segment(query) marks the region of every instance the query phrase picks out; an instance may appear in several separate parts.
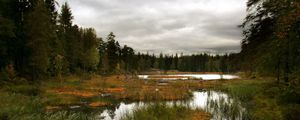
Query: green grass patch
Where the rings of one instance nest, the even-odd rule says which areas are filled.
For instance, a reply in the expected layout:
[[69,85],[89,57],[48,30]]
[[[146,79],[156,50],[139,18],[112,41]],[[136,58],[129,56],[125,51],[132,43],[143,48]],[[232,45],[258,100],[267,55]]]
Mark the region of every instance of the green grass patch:
[[232,98],[240,100],[242,104],[248,111],[249,119],[278,120],[299,120],[300,108],[300,98],[299,89],[296,87],[290,87],[281,84],[277,84],[274,80],[268,79],[263,80],[261,79],[254,79],[252,80],[241,80],[227,83],[223,83],[219,89],[220,89],[229,94]]

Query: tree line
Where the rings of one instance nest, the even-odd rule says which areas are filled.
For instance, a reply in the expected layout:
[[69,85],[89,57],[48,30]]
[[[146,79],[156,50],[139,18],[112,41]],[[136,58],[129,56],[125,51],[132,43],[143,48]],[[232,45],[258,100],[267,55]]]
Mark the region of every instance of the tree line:
[[133,48],[125,45],[121,46],[115,38],[115,36],[112,32],[104,39],[97,36],[96,31],[92,28],[83,28],[73,23],[73,16],[69,5],[65,2],[61,7],[61,11],[57,11],[55,0],[0,0],[0,61],[1,76],[5,79],[12,78],[16,76],[20,76],[34,80],[47,77],[52,77],[83,72],[86,73],[96,72],[102,74],[129,73],[136,73],[140,71],[146,71],[151,69],[168,70],[193,71],[232,71],[233,67],[228,65],[233,55],[217,56],[213,56],[205,54],[187,56],[181,55],[170,56],[161,54],[158,56],[146,54],[136,53]]
[[135,52],[132,48],[125,45],[122,48],[120,45],[115,39],[115,35],[111,32],[106,39],[106,41],[101,41],[99,48],[98,47],[100,58],[98,69],[101,74],[105,74],[122,73],[122,74],[135,73],[146,71],[160,70],[163,71],[174,70],[192,72],[226,72],[226,73],[238,71],[238,67],[235,67],[237,54],[215,55],[211,55],[203,53],[204,54],[184,55],[183,54],[167,55],[161,53],[157,55],[146,53]]
[[73,72],[78,69],[89,70],[95,68],[99,60],[97,47],[101,39],[96,36],[96,31],[92,28],[82,28],[72,23],[73,17],[70,9],[67,3],[63,4],[59,14],[56,8],[56,2],[53,0],[0,0],[1,7],[0,22],[1,30],[0,37],[1,39],[0,44],[1,48],[0,52],[1,56],[0,67],[2,71],[11,71],[7,74],[11,76],[16,74],[19,76],[23,76],[27,78],[34,79],[51,76],[57,76],[69,72]]

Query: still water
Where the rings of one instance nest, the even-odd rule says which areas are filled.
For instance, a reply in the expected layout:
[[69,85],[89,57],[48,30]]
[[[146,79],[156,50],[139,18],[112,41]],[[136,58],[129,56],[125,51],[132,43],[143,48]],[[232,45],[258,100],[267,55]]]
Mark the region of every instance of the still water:
[[138,75],[139,79],[143,79],[145,80],[150,79],[157,78],[165,80],[187,80],[192,78],[196,79],[209,80],[228,79],[238,79],[239,77],[235,75],[223,74],[225,75],[217,74],[177,74],[175,75]]
[[[180,105],[188,106],[192,108],[193,109],[201,109],[205,111],[210,113],[212,116],[211,120],[230,120],[232,119],[241,120],[243,119],[243,115],[246,111],[241,105],[241,103],[231,98],[226,94],[222,92],[212,91],[195,91],[194,93],[193,91],[193,96],[190,100],[180,101],[169,101],[165,102],[166,104],[171,106],[175,104]],[[113,109],[105,109],[98,117],[105,120],[120,120],[122,116],[123,116],[128,113],[131,114],[134,110],[151,104],[151,102],[149,103],[143,102],[139,102],[127,103],[121,102],[120,104]]]

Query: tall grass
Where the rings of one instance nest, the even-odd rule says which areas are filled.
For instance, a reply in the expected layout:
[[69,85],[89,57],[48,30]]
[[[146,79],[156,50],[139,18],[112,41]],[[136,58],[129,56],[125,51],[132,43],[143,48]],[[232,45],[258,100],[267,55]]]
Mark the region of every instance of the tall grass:
[[228,98],[220,95],[218,99],[214,99],[208,100],[207,105],[206,111],[213,113],[213,117],[211,118],[219,120],[225,119],[232,120],[248,120],[249,118],[249,116],[247,110],[242,107],[241,102],[235,99]]
[[0,119],[17,119],[15,120],[22,118],[22,119],[26,119],[26,118],[42,111],[43,111],[43,106],[41,103],[41,99],[37,98],[39,97],[31,96],[27,96],[17,93],[0,92],[1,99],[0,100]]
[[209,117],[207,114],[200,110],[194,110],[189,107],[180,105],[169,106],[169,105],[162,103],[155,103],[139,108],[130,113],[124,114],[126,115],[121,118],[123,120],[191,120],[196,116],[201,120],[201,119],[206,120],[204,119],[209,119]]
[[276,83],[272,80],[266,79],[268,80],[256,79],[254,80],[241,80],[237,82],[223,85],[222,89],[227,93],[233,98],[241,101],[241,105],[247,109],[246,113],[242,114],[248,119],[252,119],[283,120],[299,120],[300,108],[300,97],[299,88],[295,87],[290,87]]
[[88,114],[81,112],[75,112],[77,111],[72,112],[67,110],[63,110],[55,112],[49,112],[45,110],[47,103],[41,94],[42,94],[42,92],[38,86],[38,85],[27,83],[7,83],[0,88],[0,120],[87,120],[96,119],[94,115]]
[[55,112],[47,112],[45,109],[45,104],[44,104],[42,99],[36,96],[26,96],[21,94],[15,93],[10,93],[1,91],[0,94],[1,97],[0,102],[0,120],[89,120],[98,119],[91,113],[88,114],[83,112],[78,111],[74,111],[72,112],[67,110],[63,110]]
[[244,83],[240,84],[230,85],[227,87],[227,93],[231,95],[233,97],[238,99],[242,101],[242,102],[251,100],[257,93],[258,95],[258,92],[261,92],[261,88],[258,86],[254,84],[242,84]]

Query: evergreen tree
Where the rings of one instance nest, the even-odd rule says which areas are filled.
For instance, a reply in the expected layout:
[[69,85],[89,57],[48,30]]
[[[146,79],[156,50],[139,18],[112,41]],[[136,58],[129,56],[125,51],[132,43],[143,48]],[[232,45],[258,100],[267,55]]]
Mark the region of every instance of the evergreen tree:
[[133,65],[134,67],[134,64],[136,64],[133,59],[134,57],[134,50],[126,45],[125,45],[121,51],[122,51],[122,55],[121,58],[123,62],[124,60],[125,67],[125,71],[128,72],[133,70],[134,69]]
[[69,3],[64,3],[61,8],[61,12],[59,16],[59,21],[60,25],[63,30],[63,32],[65,32],[72,27],[72,22],[73,18],[71,10],[68,4]]
[[0,69],[4,68],[11,60],[11,58],[9,48],[9,42],[15,38],[16,36],[14,32],[15,27],[13,22],[11,20],[0,16],[0,47]]
[[[277,74],[278,80],[280,79],[280,75],[283,75],[285,82],[289,82],[289,77],[295,69],[299,68],[299,49],[299,25],[300,17],[299,19],[300,7],[299,9],[300,2],[293,0],[270,0],[266,1],[262,0],[248,0],[248,8],[249,12],[243,25],[245,38],[242,42],[242,50],[241,54],[244,60],[243,69],[246,70],[257,71],[262,74],[272,75]],[[256,14],[252,14],[253,10]],[[257,66],[253,66],[254,63]],[[259,52],[264,51],[266,52]]]
[[83,38],[83,54],[82,59],[84,70],[88,69],[89,70],[95,70],[99,62],[99,54],[97,49],[99,42],[97,37],[96,34],[95,30],[91,28],[87,28],[89,29],[84,29]]
[[109,64],[109,72],[114,72],[114,71],[117,66],[118,61],[120,60],[118,60],[119,56],[118,58],[119,52],[119,47],[117,43],[116,45],[115,36],[112,31],[108,36],[107,39],[107,51],[106,51],[108,56]]
[[72,23],[73,17],[69,6],[68,3],[64,3],[62,6],[61,11],[58,22],[59,22],[59,31],[58,33],[59,39],[63,49],[62,51],[62,55],[64,58],[64,66],[65,70],[63,71],[67,71],[74,72],[79,63],[78,64],[79,59],[78,59],[81,55],[83,53],[76,52],[76,50],[79,51],[81,49],[79,44],[80,40],[82,37],[78,26],[72,26]]
[[35,79],[47,74],[47,71],[49,67],[49,59],[50,61],[49,54],[50,54],[49,41],[52,41],[49,38],[55,34],[53,30],[52,32],[51,29],[47,29],[47,28],[51,28],[51,17],[49,14],[44,2],[40,0],[41,1],[38,1],[32,12],[28,15],[26,23],[26,28],[28,29],[28,33],[27,35],[29,39],[28,40],[27,45],[30,49],[31,54],[30,54],[28,66],[29,66],[30,70],[28,71],[34,80]]

